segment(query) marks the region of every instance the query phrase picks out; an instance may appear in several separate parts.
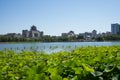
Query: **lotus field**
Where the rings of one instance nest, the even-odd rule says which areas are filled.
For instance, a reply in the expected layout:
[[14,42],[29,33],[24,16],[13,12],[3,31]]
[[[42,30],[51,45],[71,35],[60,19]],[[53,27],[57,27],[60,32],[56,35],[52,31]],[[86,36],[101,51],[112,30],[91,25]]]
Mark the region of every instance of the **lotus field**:
[[54,53],[49,54],[42,52],[27,51],[17,52],[10,50],[6,50],[0,51],[0,80],[120,80],[120,46],[98,46],[100,47],[93,46],[89,46],[87,47],[83,47],[77,48],[71,51],[61,51]]

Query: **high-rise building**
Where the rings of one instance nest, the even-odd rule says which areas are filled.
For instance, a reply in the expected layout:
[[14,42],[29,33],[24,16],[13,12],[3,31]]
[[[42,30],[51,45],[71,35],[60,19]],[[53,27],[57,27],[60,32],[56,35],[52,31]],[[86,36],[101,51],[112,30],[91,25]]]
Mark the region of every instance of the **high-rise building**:
[[120,24],[116,23],[117,24],[111,24],[111,32],[112,34],[116,34],[116,35],[120,34]]

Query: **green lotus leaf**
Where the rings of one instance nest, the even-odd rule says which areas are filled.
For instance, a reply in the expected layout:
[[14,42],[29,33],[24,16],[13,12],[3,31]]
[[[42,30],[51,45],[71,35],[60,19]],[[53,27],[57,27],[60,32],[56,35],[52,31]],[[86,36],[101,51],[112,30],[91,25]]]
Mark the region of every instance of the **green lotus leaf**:
[[120,66],[118,66],[117,67],[120,71]]
[[120,80],[118,79],[120,75],[118,74],[117,74],[113,76],[112,79],[113,80]]
[[82,65],[86,71],[90,72],[94,72],[94,69],[90,66],[86,64],[82,63]]
[[56,74],[52,74],[51,76],[51,80],[62,80],[62,77],[61,76]]
[[99,77],[99,80],[104,80],[103,77]]
[[104,71],[105,72],[110,72],[114,70],[115,66],[113,65],[107,65]]
[[92,75],[96,77],[96,76],[100,76],[103,75],[103,72],[97,71],[93,72],[91,72]]

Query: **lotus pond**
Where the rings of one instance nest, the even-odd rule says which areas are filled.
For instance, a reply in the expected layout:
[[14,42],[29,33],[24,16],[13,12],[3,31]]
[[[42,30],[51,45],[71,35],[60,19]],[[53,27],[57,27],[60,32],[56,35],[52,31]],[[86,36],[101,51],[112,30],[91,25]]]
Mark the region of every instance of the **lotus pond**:
[[93,46],[89,46],[87,47],[80,47],[70,51],[64,51],[54,52],[50,54],[48,54],[44,52],[24,51],[18,53],[13,50],[1,50],[0,53],[0,80],[120,80],[120,46],[97,46],[99,47]]

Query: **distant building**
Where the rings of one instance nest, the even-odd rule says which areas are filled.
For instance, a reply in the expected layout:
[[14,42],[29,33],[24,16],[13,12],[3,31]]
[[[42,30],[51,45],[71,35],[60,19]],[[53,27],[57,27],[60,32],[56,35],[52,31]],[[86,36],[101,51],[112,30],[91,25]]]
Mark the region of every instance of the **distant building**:
[[84,37],[84,38],[89,39],[93,38],[92,37],[92,33],[90,32],[85,32]]
[[97,37],[97,32],[98,31],[94,30],[91,32],[80,33],[80,35],[81,35],[86,39],[90,38],[89,39],[96,37]]
[[120,24],[116,23],[117,24],[111,24],[111,32],[112,34],[116,34],[116,35],[120,34]]
[[69,31],[68,33],[68,37],[72,37],[76,36],[74,32],[75,31]]
[[41,32],[37,30],[37,27],[33,25],[33,27],[32,25],[30,31],[26,30],[23,30],[22,33],[23,38],[24,37],[31,38],[35,38],[42,37],[43,36],[43,32],[41,30]]
[[62,37],[68,37],[68,33],[62,33]]
[[5,36],[17,38],[21,38],[22,36],[19,32],[18,34],[16,33],[7,33]]
[[92,37],[96,37],[97,36],[97,32],[98,31],[94,30],[92,32]]
[[111,34],[111,32],[107,31],[106,34],[106,36],[110,36]]
[[79,33],[79,36],[83,36],[81,37],[85,38],[85,33]]
[[27,30],[23,30],[22,32],[22,36],[25,37],[27,37],[28,39],[29,35],[29,31]]
[[75,37],[77,35],[73,32],[75,31],[70,31],[67,33],[62,33],[62,37]]

